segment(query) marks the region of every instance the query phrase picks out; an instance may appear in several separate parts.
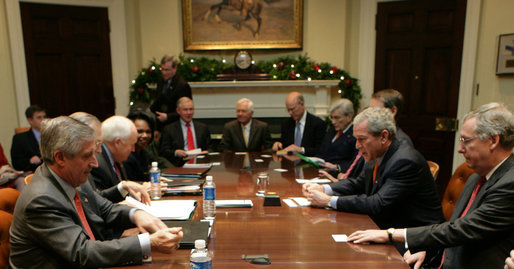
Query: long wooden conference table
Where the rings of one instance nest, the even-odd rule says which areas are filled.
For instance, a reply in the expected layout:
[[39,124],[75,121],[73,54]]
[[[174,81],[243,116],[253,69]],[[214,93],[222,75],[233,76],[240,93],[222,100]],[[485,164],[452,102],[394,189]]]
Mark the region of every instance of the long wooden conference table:
[[[361,229],[377,229],[376,224],[366,215],[344,213],[322,208],[300,207],[290,207],[284,203],[280,206],[263,206],[264,198],[256,196],[257,188],[257,175],[262,172],[267,172],[270,179],[266,191],[277,193],[281,199],[292,197],[302,197],[301,185],[296,182],[296,177],[312,178],[317,176],[317,168],[307,167],[294,156],[282,156],[262,157],[260,153],[250,153],[246,155],[237,155],[233,153],[224,153],[217,155],[207,155],[198,162],[219,162],[220,166],[214,166],[207,174],[213,176],[216,187],[216,199],[251,199],[254,206],[250,208],[218,208],[216,217],[208,244],[208,248],[213,257],[213,268],[386,268],[409,268],[395,248],[390,245],[375,244],[371,245],[359,245],[351,243],[336,243],[332,237],[333,234],[348,234]],[[190,249],[181,249],[172,255],[152,252],[153,261],[134,268],[189,268]],[[241,259],[242,254],[268,254],[271,265],[255,265]],[[202,196],[165,196],[165,199],[198,199],[198,205],[191,220],[202,220]],[[287,169],[287,172],[278,172],[273,169]]]

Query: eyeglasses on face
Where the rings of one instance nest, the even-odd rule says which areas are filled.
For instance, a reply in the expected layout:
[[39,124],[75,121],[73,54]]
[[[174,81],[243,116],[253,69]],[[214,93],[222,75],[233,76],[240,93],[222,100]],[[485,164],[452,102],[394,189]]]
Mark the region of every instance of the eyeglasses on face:
[[473,136],[475,137],[467,138],[468,139],[461,137],[459,138],[459,142],[463,144],[465,146],[470,142],[479,137],[477,136]]

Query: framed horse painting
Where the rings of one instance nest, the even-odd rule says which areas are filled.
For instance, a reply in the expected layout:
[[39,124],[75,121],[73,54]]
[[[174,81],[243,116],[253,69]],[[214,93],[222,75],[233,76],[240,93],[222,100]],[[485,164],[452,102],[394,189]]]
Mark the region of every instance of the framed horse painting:
[[183,20],[184,50],[188,51],[197,50],[255,49],[301,49],[303,40],[303,0],[182,0]]

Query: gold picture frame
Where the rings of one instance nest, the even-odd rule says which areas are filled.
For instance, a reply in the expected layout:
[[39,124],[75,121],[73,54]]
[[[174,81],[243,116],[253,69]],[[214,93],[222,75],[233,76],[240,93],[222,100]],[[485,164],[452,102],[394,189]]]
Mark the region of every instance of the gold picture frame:
[[184,51],[205,50],[258,49],[301,49],[303,44],[303,0],[182,0]]

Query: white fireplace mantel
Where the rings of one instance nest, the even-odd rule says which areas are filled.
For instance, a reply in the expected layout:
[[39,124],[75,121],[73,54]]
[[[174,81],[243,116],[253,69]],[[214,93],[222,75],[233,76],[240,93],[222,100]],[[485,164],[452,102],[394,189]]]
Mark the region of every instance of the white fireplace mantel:
[[195,118],[235,118],[235,108],[237,100],[244,97],[251,99],[254,103],[254,117],[288,117],[285,107],[285,99],[288,93],[292,91],[300,91],[304,96],[307,110],[319,116],[326,116],[333,97],[337,95],[339,80],[313,80],[311,81],[301,80],[295,81],[224,81],[202,82],[189,82],[192,89],[195,106]]

